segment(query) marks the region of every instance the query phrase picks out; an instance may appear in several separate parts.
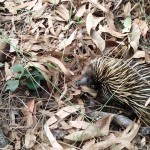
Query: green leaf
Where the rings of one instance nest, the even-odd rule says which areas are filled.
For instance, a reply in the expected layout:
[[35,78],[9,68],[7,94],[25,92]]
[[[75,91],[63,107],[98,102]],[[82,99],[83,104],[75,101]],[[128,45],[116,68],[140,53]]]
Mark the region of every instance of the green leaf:
[[24,68],[22,64],[16,64],[16,65],[11,67],[11,70],[18,73],[19,74],[15,77],[17,78],[21,78],[24,73],[25,68]]
[[22,64],[16,64],[16,65],[11,67],[11,71],[12,70],[15,72],[24,72],[25,69],[24,68]]
[[0,62],[0,67],[3,67],[4,65],[4,64]]
[[127,16],[127,17],[124,21],[124,29],[122,30],[123,34],[125,32],[130,32],[131,26],[131,16]]
[[[40,78],[36,77],[38,78],[33,78],[36,80],[34,81],[30,78],[29,78],[25,80],[27,87],[32,90],[37,90],[35,89],[39,88],[39,86],[41,82],[39,81],[41,81]],[[35,81],[36,81],[36,82],[35,83]]]
[[14,91],[18,88],[19,84],[19,80],[9,80],[8,82],[7,80],[7,85],[6,90]]

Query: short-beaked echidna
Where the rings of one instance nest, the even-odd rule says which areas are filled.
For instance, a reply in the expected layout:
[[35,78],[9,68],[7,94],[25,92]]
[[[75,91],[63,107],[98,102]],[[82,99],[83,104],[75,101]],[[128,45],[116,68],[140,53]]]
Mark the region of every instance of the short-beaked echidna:
[[100,58],[95,58],[85,69],[82,79],[77,83],[78,86],[87,85],[91,86],[92,85],[97,89],[99,97],[103,102],[114,100],[120,103],[126,104],[130,108],[139,116],[141,116],[141,120],[147,125],[150,126],[150,104],[147,104],[148,100],[150,97],[150,67],[143,61],[134,61],[136,60],[124,61],[119,59],[106,57],[98,57]]

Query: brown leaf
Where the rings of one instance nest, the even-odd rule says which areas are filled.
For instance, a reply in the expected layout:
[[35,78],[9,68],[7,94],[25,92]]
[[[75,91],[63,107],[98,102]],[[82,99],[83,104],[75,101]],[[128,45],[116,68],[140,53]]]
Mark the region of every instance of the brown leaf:
[[104,41],[98,32],[97,32],[93,29],[92,29],[94,21],[94,18],[92,14],[90,13],[89,13],[86,20],[86,28],[88,33],[92,39],[93,41],[101,51],[102,52],[104,50],[105,46],[105,39]]
[[49,126],[46,122],[44,126],[44,130],[46,134],[47,138],[48,137],[50,144],[51,142],[52,147],[56,149],[63,150],[62,146],[58,143],[56,139],[52,133],[49,128]]
[[69,11],[65,8],[63,4],[62,4],[58,6],[56,12],[66,21],[70,20],[69,19]]
[[75,39],[77,33],[77,29],[76,31],[75,29],[68,39],[64,39],[59,45],[58,48],[59,50],[66,49],[64,48],[71,44],[74,39]]
[[33,18],[40,18],[43,14],[47,6],[47,3],[45,3],[41,8],[32,14]]
[[119,38],[123,38],[127,35],[128,35],[128,33],[126,34],[122,34],[124,33],[117,32],[106,26],[102,27],[102,26],[99,27],[99,31],[100,33],[103,32],[107,32],[111,34],[111,35],[116,37]]
[[65,67],[62,62],[58,60],[58,59],[51,56],[46,56],[48,57],[44,57],[39,60],[42,62],[48,62],[49,61],[53,63],[57,64],[64,73],[65,75],[70,76],[74,75],[74,73]]
[[143,37],[146,38],[147,31],[149,30],[147,23],[145,21],[137,19],[136,19],[132,22],[135,22],[138,26],[140,30]]
[[72,106],[67,106],[60,109],[56,114],[56,115],[62,119],[65,118],[71,114],[79,110],[81,107],[80,105],[74,105]]
[[34,134],[34,130],[32,129],[28,129],[25,135],[25,145],[26,149],[29,149],[33,147],[36,142],[36,136]]
[[128,1],[124,7],[124,16],[126,17],[130,15],[131,7],[131,3],[129,2]]
[[110,11],[104,7],[104,6],[100,4],[98,0],[91,0],[91,1],[94,5],[96,7],[103,11],[103,12],[108,13]]
[[35,105],[35,101],[33,98],[32,100],[28,102],[25,106],[24,111],[23,109],[24,118],[26,122],[26,126],[30,126],[29,127],[33,125],[34,121],[33,114]]

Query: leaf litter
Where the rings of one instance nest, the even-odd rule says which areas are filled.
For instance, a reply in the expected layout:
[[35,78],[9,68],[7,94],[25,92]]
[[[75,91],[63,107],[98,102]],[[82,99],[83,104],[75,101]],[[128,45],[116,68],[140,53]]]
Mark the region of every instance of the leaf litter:
[[[1,127],[4,133],[9,140],[9,144],[5,145],[5,149],[19,149],[23,148],[28,149],[82,149],[135,149],[148,147],[148,137],[139,136],[140,123],[134,122],[127,127],[121,127],[114,124],[113,119],[114,115],[110,114],[101,118],[89,118],[88,113],[97,109],[93,104],[92,98],[96,96],[96,92],[86,87],[77,88],[74,83],[79,79],[84,68],[92,59],[99,55],[105,55],[113,57],[120,57],[125,59],[130,58],[138,59],[144,57],[146,62],[149,62],[149,51],[147,50],[149,45],[148,37],[149,33],[149,21],[147,8],[148,2],[142,3],[145,8],[137,7],[139,2],[127,1],[111,1],[85,0],[81,1],[57,0],[35,0],[23,1],[19,0],[15,1],[9,0],[0,0],[0,63],[1,73],[0,71],[1,100],[0,105]],[[17,64],[24,66],[24,70],[29,71],[30,75],[24,74],[25,78],[17,78],[17,73],[10,69]],[[40,87],[34,91],[28,89],[24,81],[31,76],[32,82],[37,81]],[[44,76],[45,80],[38,82],[36,74],[36,69]],[[145,106],[149,105],[149,98],[145,104]],[[140,17],[139,10],[142,12]],[[87,106],[87,99],[89,104]]]

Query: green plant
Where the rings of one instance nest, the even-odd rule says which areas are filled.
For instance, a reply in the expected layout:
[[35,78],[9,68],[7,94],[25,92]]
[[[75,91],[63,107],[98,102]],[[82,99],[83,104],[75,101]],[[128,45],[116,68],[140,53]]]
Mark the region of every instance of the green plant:
[[11,69],[14,73],[15,74],[15,78],[8,81],[7,80],[7,85],[6,90],[15,91],[18,87],[20,83],[20,81],[25,83],[29,89],[34,90],[35,90],[40,87],[42,79],[43,81],[44,79],[43,75],[39,72],[39,70],[34,67],[26,68],[21,64],[16,64],[16,65],[11,67]]

